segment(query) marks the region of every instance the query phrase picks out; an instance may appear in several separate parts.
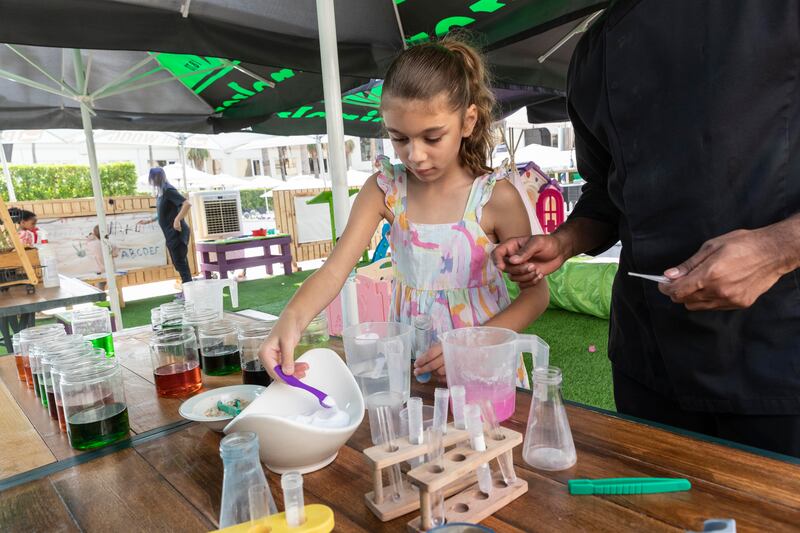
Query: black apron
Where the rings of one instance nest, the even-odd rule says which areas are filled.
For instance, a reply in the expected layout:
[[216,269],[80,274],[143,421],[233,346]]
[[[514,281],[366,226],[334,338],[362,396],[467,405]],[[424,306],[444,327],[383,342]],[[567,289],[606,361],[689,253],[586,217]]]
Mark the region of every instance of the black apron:
[[588,183],[571,217],[590,217],[616,226],[622,245],[619,274],[614,282],[608,354],[616,368],[650,388],[674,397],[685,410],[725,413],[758,414],[800,414],[800,277],[797,270],[784,276],[748,310],[690,312],[659,292],[655,283],[628,277],[627,271],[659,274],[691,257],[706,240],[739,229],[756,229],[776,223],[800,212],[800,3],[793,1],[758,1],[643,0],[618,2],[581,38],[570,67],[568,106],[575,129],[578,170]]

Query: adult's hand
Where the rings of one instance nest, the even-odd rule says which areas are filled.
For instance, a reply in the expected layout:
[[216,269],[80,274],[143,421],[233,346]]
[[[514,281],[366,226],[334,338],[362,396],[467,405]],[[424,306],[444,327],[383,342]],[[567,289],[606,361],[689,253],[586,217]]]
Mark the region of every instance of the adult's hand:
[[518,284],[523,288],[537,284],[544,276],[549,274],[561,267],[568,257],[560,240],[554,235],[535,235],[528,237],[519,237],[510,239],[498,245],[492,253],[494,262],[499,269],[509,274],[510,279]]
[[181,222],[180,220],[176,218],[173,223],[173,227],[175,231],[180,232],[181,232]]
[[728,310],[748,308],[764,293],[774,285],[781,276],[791,270],[786,266],[785,255],[769,228],[753,230],[737,230],[705,242],[695,254],[679,265],[664,272],[665,276],[671,279],[671,283],[659,284],[659,291],[671,298],[673,302],[685,305],[688,310]]

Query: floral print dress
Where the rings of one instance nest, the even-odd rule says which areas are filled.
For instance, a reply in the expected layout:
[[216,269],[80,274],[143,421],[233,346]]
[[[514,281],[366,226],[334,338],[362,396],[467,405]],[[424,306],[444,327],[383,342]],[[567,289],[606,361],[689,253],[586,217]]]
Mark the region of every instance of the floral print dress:
[[[390,320],[410,324],[415,316],[421,314],[430,314],[436,335],[457,328],[482,325],[509,305],[511,301],[502,274],[493,263],[491,253],[495,246],[480,226],[480,221],[483,207],[489,200],[497,180],[506,178],[508,170],[500,169],[475,179],[461,220],[453,223],[425,224],[410,222],[407,217],[407,174],[404,165],[392,165],[387,157],[381,155],[376,162],[379,167],[378,184],[385,194],[385,204],[394,216],[390,234],[390,242],[394,272]],[[517,386],[529,388],[528,375],[521,354],[517,375]]]

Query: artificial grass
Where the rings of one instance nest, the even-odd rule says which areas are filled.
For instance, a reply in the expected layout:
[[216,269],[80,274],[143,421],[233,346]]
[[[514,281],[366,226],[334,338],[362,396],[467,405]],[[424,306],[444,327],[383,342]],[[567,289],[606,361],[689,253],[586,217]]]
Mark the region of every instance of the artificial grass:
[[[561,368],[563,373],[563,391],[566,399],[610,410],[614,409],[611,381],[611,370],[607,355],[608,321],[589,316],[556,309],[549,309],[525,332],[537,334],[551,346],[551,365]],[[278,315],[300,285],[314,271],[305,271],[286,276],[276,276],[271,278],[239,282],[239,307],[235,309],[253,309]],[[123,310],[125,328],[150,324],[150,310],[162,303],[172,301],[174,297],[170,295],[128,302]],[[232,310],[228,294],[225,290],[224,302],[225,310]],[[597,348],[593,354],[589,352],[590,344]],[[531,368],[529,357],[526,364]]]

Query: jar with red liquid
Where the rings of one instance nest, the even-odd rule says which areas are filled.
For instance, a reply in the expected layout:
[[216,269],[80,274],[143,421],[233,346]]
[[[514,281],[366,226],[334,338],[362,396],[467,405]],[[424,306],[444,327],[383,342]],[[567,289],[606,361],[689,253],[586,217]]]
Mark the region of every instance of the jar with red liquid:
[[38,398],[40,394],[40,389],[38,381],[38,375],[33,372],[38,368],[35,361],[32,363],[30,356],[30,349],[32,345],[38,341],[42,341],[52,337],[65,336],[66,332],[63,324],[58,323],[44,326],[39,326],[25,329],[20,332],[20,348],[22,355],[22,361],[28,389],[32,389]]
[[262,363],[258,355],[261,344],[265,341],[271,330],[274,322],[253,322],[251,323],[239,324],[238,339],[241,357],[241,363],[243,382],[245,384],[250,384],[267,386],[272,381]]
[[190,395],[202,388],[202,379],[199,364],[197,341],[193,327],[180,327],[160,330],[153,333],[150,343],[150,350],[156,388],[158,395],[164,397],[181,397]]
[[25,383],[26,381],[24,367],[21,350],[20,341],[20,334],[19,332],[12,335],[12,342],[13,350],[18,377],[19,381]]

